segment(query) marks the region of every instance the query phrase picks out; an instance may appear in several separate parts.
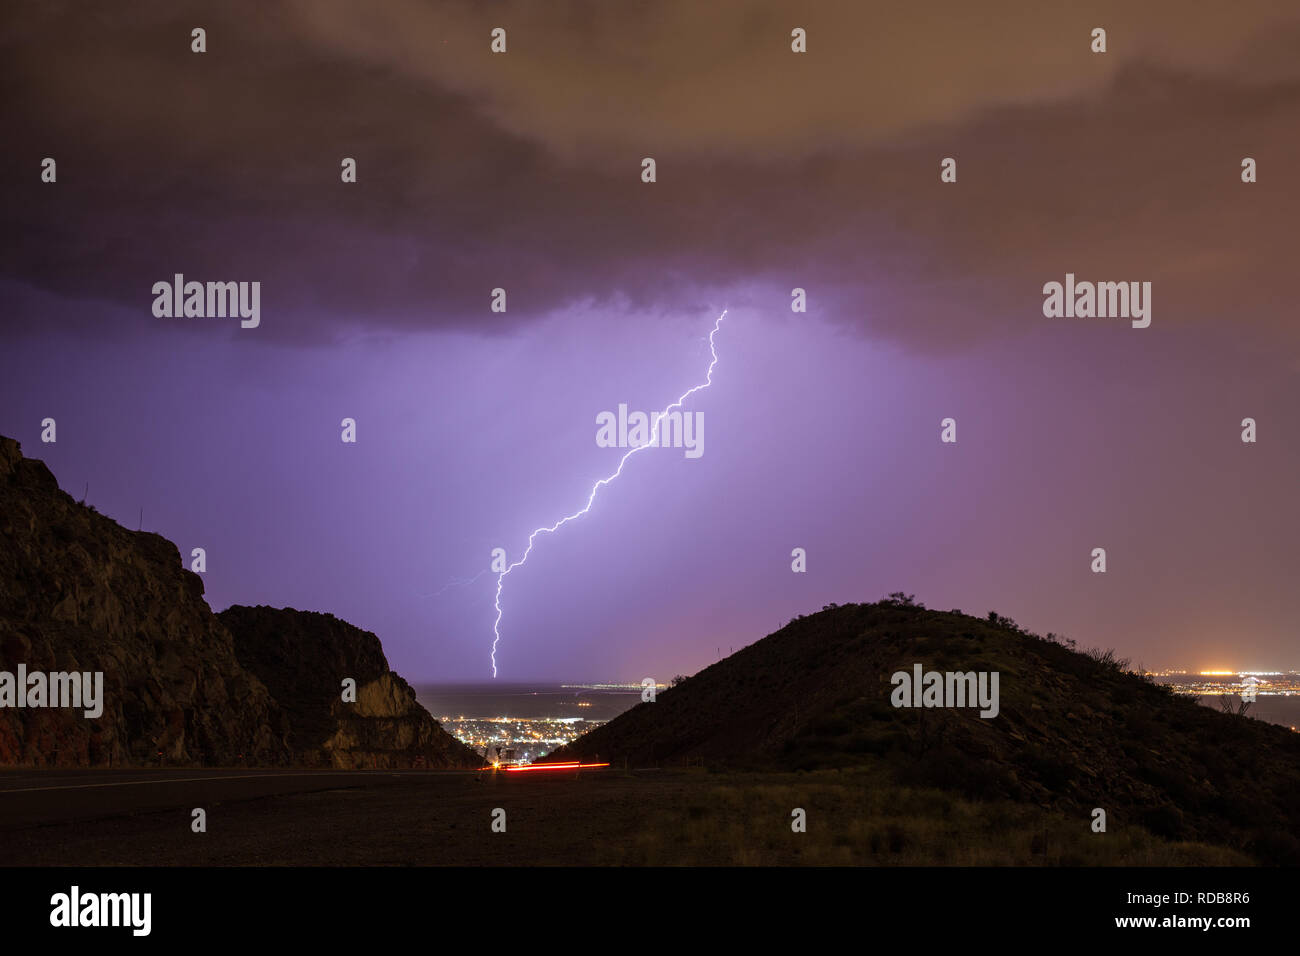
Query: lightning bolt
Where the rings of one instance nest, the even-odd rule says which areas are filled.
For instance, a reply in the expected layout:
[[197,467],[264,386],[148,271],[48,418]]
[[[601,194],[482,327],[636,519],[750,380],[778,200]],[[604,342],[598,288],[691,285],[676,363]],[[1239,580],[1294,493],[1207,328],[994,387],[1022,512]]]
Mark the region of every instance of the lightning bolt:
[[470,578],[453,578],[446,584],[436,591],[420,596],[423,598],[436,598],[450,589],[454,587],[466,587],[478,581],[484,574],[488,573],[489,569],[484,569],[477,574]]
[[500,627],[503,612],[500,601],[505,579],[513,571],[524,564],[530,555],[539,536],[553,533],[566,524],[586,514],[591,508],[601,488],[611,483],[620,476],[626,464],[631,457],[647,448],[654,447],[658,437],[660,421],[673,410],[681,407],[687,398],[711,385],[713,372],[718,362],[715,344],[715,337],[728,311],[724,310],[718,318],[709,336],[709,345],[712,358],[707,370],[705,381],[687,390],[674,402],[656,414],[652,426],[650,438],[646,443],[629,449],[621,459],[613,473],[595,482],[584,507],[551,525],[537,528],[529,536],[527,546],[522,556],[498,574],[495,601],[496,617],[494,623],[494,638],[491,654],[493,678],[497,677],[496,651],[501,638]]

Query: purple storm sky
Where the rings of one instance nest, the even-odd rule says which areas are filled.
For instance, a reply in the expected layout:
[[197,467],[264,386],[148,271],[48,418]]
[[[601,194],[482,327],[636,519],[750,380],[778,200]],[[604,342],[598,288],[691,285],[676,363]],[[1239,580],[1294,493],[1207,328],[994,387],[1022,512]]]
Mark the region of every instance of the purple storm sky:
[[[1297,668],[1297,344],[1294,225],[1300,205],[1299,12],[1265,2],[1217,12],[1165,2],[1065,14],[1018,3],[922,19],[902,5],[869,18],[855,5],[663,4],[653,21],[640,5],[391,3],[387,16],[357,20],[351,3],[289,3],[247,18],[150,3],[132,24],[38,4],[5,13],[0,39],[3,103],[0,430],[50,466],[64,489],[120,521],[208,551],[207,598],[214,608],[259,603],[327,611],[380,635],[392,666],[412,681],[488,678],[495,575],[435,592],[485,569],[495,546],[516,558],[532,529],[575,511],[624,452],[596,446],[596,414],[619,406],[654,412],[704,378],[710,327],[725,307],[713,384],[685,405],[705,417],[703,457],[665,448],[637,454],[586,516],[545,538],[505,585],[500,678],[633,679],[688,673],[828,602],[867,601],[903,589],[932,607],[997,612],[1152,666]],[[241,330],[236,319],[155,319],[150,287],[179,271],[192,279],[261,281],[261,327]],[[1041,287],[1065,277],[1153,282],[1153,323],[1043,317]],[[807,60],[788,52],[790,26],[809,29]],[[508,26],[511,52],[493,58],[487,31]],[[1108,27],[1111,53],[1089,54],[1088,30]],[[189,53],[190,27],[207,25],[209,53]],[[358,158],[358,183],[339,183],[340,157]],[[958,183],[938,182],[944,156],[958,157]],[[1240,182],[1241,157],[1258,159],[1260,182]],[[657,157],[658,183],[640,183],[641,157]],[[808,289],[808,314],[790,312],[792,287]],[[58,183],[39,182],[44,156],[58,158]],[[358,444],[339,441],[341,418],[357,419]],[[1092,548],[1107,548],[1107,574],[1089,572]],[[507,314],[488,311],[495,286],[508,289]],[[941,444],[939,422],[957,419],[958,443]],[[40,443],[44,417],[58,420],[58,443]],[[1242,418],[1258,421],[1259,442],[1240,442]],[[791,573],[793,547],[808,550],[808,573]]]

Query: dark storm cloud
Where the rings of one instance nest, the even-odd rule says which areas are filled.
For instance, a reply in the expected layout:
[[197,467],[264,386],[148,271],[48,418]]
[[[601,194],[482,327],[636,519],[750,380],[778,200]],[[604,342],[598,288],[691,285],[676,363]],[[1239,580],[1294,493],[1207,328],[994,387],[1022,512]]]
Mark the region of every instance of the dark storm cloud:
[[[134,6],[130,21],[82,5],[9,7],[0,74],[5,90],[3,317],[7,335],[45,323],[93,325],[80,300],[108,300],[153,329],[151,284],[180,272],[193,279],[261,280],[265,337],[312,342],[345,333],[447,328],[498,331],[577,301],[619,300],[655,310],[695,304],[706,292],[758,282],[783,311],[791,286],[807,287],[813,307],[915,347],[944,350],[1041,322],[1041,284],[1064,277],[1154,281],[1154,323],[1227,320],[1254,334],[1291,336],[1291,234],[1300,206],[1300,66],[1290,55],[1300,34],[1286,4],[1094,6],[1084,14],[1045,10],[1041,4],[867,6],[750,4],[463,4],[317,2],[265,7]],[[810,54],[788,52],[790,26],[808,27]],[[1088,31],[1108,27],[1111,53],[1088,53]],[[488,29],[507,26],[511,52],[491,55]],[[488,312],[490,289],[508,288],[509,316]],[[1260,161],[1259,184],[1238,181],[1242,156]],[[341,157],[359,160],[359,184],[339,183]],[[37,181],[42,157],[59,160],[57,186]],[[939,160],[958,158],[958,184],[939,184]],[[189,53],[190,28],[207,28],[209,53]],[[659,183],[639,182],[641,157],[657,158]]]

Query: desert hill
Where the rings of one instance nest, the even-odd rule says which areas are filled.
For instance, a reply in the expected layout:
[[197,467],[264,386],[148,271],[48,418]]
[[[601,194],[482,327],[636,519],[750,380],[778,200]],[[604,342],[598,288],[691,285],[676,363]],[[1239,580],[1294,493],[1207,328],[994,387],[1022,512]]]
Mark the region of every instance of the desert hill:
[[[1135,823],[1160,836],[1232,846],[1267,862],[1300,862],[1300,735],[1273,724],[1214,711],[1129,672],[1109,654],[1081,653],[1059,640],[1039,638],[994,613],[987,618],[924,609],[901,595],[879,603],[835,606],[799,619],[585,735],[545,759],[579,756],[638,767],[701,764],[711,768],[793,771],[840,767],[870,767],[905,785],[936,787],[978,799],[1006,799],[1087,817],[1095,807],[1106,809],[1110,828]],[[891,675],[917,665],[942,672],[999,671],[999,713],[987,720],[974,708],[894,708]]]

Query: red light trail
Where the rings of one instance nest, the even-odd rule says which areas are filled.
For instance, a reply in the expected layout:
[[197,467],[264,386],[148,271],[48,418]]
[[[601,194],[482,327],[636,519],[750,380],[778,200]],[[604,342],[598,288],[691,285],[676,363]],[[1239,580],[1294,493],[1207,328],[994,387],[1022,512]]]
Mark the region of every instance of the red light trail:
[[511,766],[503,768],[481,768],[487,770],[503,769],[507,772],[526,772],[550,770],[570,770],[608,767],[610,763],[580,763],[576,761],[540,764],[535,764],[520,766]]

